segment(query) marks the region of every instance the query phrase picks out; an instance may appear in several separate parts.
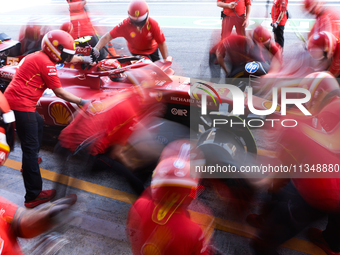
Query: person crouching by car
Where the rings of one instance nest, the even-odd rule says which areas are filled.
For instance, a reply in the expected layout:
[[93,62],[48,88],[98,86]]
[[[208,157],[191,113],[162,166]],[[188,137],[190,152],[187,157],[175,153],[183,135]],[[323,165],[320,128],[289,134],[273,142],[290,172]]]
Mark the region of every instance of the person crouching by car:
[[66,31],[54,30],[47,33],[42,40],[42,51],[31,54],[22,59],[14,76],[7,88],[4,94],[11,108],[14,112],[16,120],[16,128],[18,136],[21,142],[22,153],[22,160],[23,178],[26,191],[25,200],[25,206],[31,208],[43,203],[47,202],[54,198],[56,192],[54,189],[50,190],[42,190],[42,181],[38,161],[38,154],[42,140],[42,134],[44,121],[36,110],[36,105],[46,88],[52,89],[56,96],[69,102],[81,105],[87,104],[87,100],[82,99],[63,89],[57,73],[56,64],[70,61],[75,53],[75,44],[73,38]]
[[128,48],[132,55],[140,55],[145,56],[154,61],[160,60],[159,54],[159,50],[164,60],[168,57],[168,50],[164,35],[158,23],[149,16],[149,9],[147,3],[143,0],[135,0],[130,3],[128,10],[129,17],[125,19],[102,37],[94,48],[94,55],[98,58],[100,55],[101,48],[114,38],[123,37],[126,39]]

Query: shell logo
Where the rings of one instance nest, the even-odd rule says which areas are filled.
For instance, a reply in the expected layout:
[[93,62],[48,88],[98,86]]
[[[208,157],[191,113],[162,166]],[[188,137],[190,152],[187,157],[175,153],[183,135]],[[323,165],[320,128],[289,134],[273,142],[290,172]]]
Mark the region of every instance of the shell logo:
[[48,113],[50,117],[51,117],[55,124],[56,125],[66,126],[67,125],[73,120],[73,116],[71,111],[65,103],[61,101],[55,101],[51,103],[48,108]]
[[136,33],[135,32],[131,32],[130,35],[133,39],[136,35]]
[[55,40],[51,43],[55,46],[59,45],[58,44],[58,41],[56,40]]
[[[267,101],[263,103],[263,106],[267,109],[271,109],[272,105],[272,102],[268,101]],[[275,110],[276,111],[280,111],[281,109],[279,105],[278,105]]]
[[93,102],[89,105],[89,106],[87,110],[89,113],[93,114],[93,115],[101,112],[105,110],[105,107],[101,101],[95,101]]

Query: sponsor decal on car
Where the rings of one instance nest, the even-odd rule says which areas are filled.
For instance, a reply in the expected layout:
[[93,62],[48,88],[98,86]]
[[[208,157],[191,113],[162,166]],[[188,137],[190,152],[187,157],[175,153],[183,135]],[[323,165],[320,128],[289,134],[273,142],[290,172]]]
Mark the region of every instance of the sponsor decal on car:
[[0,77],[7,79],[12,79],[14,75],[14,74],[3,71],[0,71]]
[[181,109],[173,108],[172,107],[171,112],[173,115],[183,116],[187,116],[187,110],[185,109]]
[[71,111],[68,107],[65,102],[59,101],[53,101],[48,107],[48,113],[54,122],[55,125],[64,126],[68,125],[72,120],[73,119],[73,115]]
[[6,61],[6,65],[18,65],[20,59],[16,57],[7,57]]
[[255,73],[259,68],[259,64],[255,62],[250,62],[245,65],[245,70],[249,73]]

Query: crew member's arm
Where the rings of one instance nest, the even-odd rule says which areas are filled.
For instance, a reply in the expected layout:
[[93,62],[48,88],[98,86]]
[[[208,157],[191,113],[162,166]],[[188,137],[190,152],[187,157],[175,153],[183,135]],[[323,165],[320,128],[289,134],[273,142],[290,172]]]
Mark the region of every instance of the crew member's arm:
[[278,18],[276,22],[278,23],[276,24],[279,24],[283,18],[285,14],[286,11],[281,11]]
[[249,24],[249,20],[251,8],[251,5],[246,5],[246,16],[244,21],[242,25],[243,26],[247,27]]
[[236,2],[225,3],[221,1],[218,1],[217,4],[218,7],[225,8],[234,9],[236,5]]
[[165,61],[168,56],[168,50],[166,42],[164,42],[159,44],[158,45],[159,49],[163,59],[164,59]]
[[216,56],[218,64],[221,66],[226,73],[226,76],[228,76],[230,72],[230,69],[229,71],[225,63],[225,57],[227,54],[228,53],[224,54],[218,49],[216,51]]
[[82,105],[86,103],[88,101],[83,99],[82,99],[65,90],[61,87],[59,88],[57,88],[53,89],[53,93],[54,92],[56,96],[66,101],[73,103]]
[[78,55],[74,55],[70,62],[73,63],[79,63],[92,64],[93,62],[93,60],[91,56],[84,56]]
[[113,39],[108,31],[104,36],[100,38],[100,39],[94,48],[95,48],[99,51],[102,48],[110,41]]

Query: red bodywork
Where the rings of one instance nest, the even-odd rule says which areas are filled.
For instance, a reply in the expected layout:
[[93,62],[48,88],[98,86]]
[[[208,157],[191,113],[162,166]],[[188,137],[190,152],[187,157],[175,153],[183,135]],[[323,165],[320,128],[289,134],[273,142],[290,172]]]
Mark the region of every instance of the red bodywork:
[[[148,81],[152,80],[156,100],[167,103],[168,109],[166,114],[168,118],[189,125],[190,119],[190,115],[193,110],[190,106],[197,108],[197,112],[200,113],[201,101],[189,96],[191,84],[190,78],[173,75],[174,71],[170,68],[172,61],[158,61],[154,63],[145,59],[137,60],[133,57],[116,58],[122,64],[121,68],[103,71],[99,69],[100,63],[91,67],[78,64],[63,64],[58,66],[58,75],[64,89],[84,99],[95,99],[99,100],[110,96],[118,90]],[[44,119],[46,125],[53,126],[65,126],[73,120],[74,114],[78,109],[77,105],[67,102],[55,96],[52,90],[46,90],[43,96],[37,103],[37,110]],[[13,77],[17,67],[15,66],[5,66],[0,69],[0,79],[10,82]],[[229,111],[232,111],[232,101],[233,97],[229,89],[216,89],[223,103],[229,103]],[[253,96],[253,104],[256,109],[263,110],[268,109],[271,105],[270,101],[263,99],[259,97]],[[215,104],[211,98],[207,97],[208,103],[208,111],[215,111],[219,109],[219,104]],[[245,92],[245,115],[250,112],[247,109],[247,95]],[[196,89],[195,93],[200,97],[201,91]],[[215,101],[219,102],[217,96]]]

